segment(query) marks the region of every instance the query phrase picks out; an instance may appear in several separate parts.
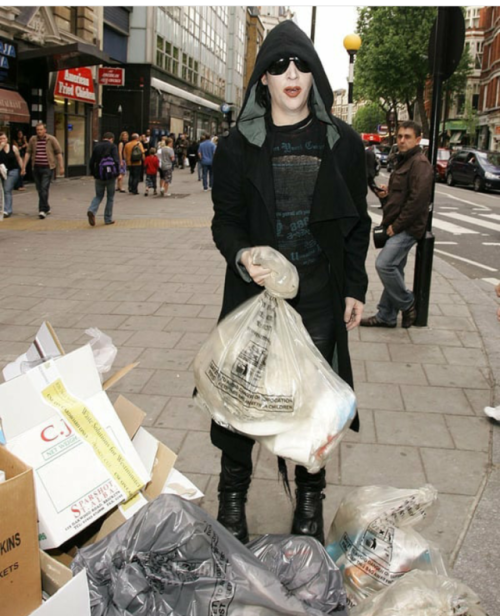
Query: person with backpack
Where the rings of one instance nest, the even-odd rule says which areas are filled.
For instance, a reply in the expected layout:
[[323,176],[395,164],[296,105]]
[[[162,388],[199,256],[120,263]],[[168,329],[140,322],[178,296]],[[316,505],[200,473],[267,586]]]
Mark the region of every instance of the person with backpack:
[[124,150],[127,167],[129,171],[129,182],[128,189],[130,194],[138,195],[138,185],[141,179],[141,174],[144,157],[144,149],[139,139],[139,135],[137,133],[133,133],[129,142],[125,146]]
[[105,191],[107,194],[107,199],[104,214],[104,220],[106,225],[115,224],[112,216],[115,192],[115,183],[120,171],[120,166],[117,146],[114,143],[114,134],[110,132],[106,132],[103,136],[103,140],[95,145],[92,154],[89,165],[91,174],[95,177],[95,190],[96,194],[91,203],[87,212],[88,219],[90,226],[95,226],[95,218],[99,207],[104,197]]

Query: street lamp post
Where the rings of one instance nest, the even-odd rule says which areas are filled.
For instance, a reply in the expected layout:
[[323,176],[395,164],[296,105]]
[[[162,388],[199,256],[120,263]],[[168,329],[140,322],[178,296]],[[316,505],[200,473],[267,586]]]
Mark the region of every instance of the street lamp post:
[[344,46],[349,55],[349,70],[348,93],[348,117],[347,122],[350,126],[352,123],[353,95],[353,82],[354,64],[355,56],[361,45],[361,38],[356,34],[350,34],[345,37],[343,41]]

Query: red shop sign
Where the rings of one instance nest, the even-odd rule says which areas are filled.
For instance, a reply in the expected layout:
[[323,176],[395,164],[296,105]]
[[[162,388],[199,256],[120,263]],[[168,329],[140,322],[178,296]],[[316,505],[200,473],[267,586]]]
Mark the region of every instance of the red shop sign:
[[95,103],[96,101],[91,69],[85,67],[83,68],[77,68],[58,71],[58,74],[55,89],[55,96],[81,101],[87,103]]
[[98,83],[102,85],[123,86],[125,82],[125,69],[121,68],[100,67],[98,70]]

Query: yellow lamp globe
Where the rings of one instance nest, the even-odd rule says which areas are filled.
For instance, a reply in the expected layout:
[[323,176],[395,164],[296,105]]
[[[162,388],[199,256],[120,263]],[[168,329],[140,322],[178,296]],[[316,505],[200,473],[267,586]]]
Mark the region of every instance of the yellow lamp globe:
[[343,40],[343,44],[346,51],[351,52],[357,52],[361,45],[361,38],[356,34],[348,34]]

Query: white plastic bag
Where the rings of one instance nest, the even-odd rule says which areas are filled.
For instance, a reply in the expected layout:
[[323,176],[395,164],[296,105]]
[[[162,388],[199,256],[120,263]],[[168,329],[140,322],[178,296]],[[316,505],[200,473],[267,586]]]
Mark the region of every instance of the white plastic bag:
[[446,570],[439,551],[411,527],[424,517],[428,508],[437,499],[437,492],[433,486],[427,484],[420,489],[408,490],[382,486],[367,486],[352,491],[343,499],[334,519],[327,538],[327,551],[342,572],[350,604],[355,606],[374,593],[379,591],[413,569],[427,570],[439,574],[446,575]]
[[89,342],[93,353],[95,362],[100,375],[107,373],[111,368],[117,354],[117,349],[112,342],[112,339],[97,328],[89,328],[84,332],[92,338]]
[[199,351],[194,363],[195,383],[198,391],[197,402],[208,411],[217,423],[257,439],[272,452],[304,466],[312,473],[317,472],[324,466],[330,454],[354,418],[356,405],[354,392],[332,369],[317,349],[306,330],[298,313],[284,300],[295,296],[298,290],[298,275],[295,267],[278,252],[269,247],[254,247],[251,252],[253,262],[271,270],[271,274],[265,279],[265,291],[246,302],[222,320]]
[[454,579],[444,576],[416,570],[409,573],[384,590],[374,595],[360,605],[350,611],[350,616],[488,616],[479,604],[479,599],[475,593],[465,585]]

